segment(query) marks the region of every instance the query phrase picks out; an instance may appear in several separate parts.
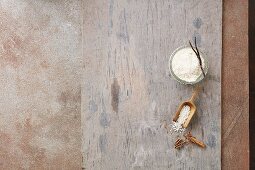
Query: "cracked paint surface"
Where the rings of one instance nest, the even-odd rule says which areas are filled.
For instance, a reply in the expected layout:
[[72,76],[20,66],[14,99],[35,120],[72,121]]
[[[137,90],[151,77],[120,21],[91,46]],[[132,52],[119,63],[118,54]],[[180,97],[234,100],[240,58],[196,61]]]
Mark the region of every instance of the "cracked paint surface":
[[81,146],[80,105],[80,76],[81,38],[80,13],[81,1],[77,0],[57,0],[53,1],[45,0],[5,0],[0,2],[0,88],[0,153],[0,169],[80,169],[82,160],[80,150]]

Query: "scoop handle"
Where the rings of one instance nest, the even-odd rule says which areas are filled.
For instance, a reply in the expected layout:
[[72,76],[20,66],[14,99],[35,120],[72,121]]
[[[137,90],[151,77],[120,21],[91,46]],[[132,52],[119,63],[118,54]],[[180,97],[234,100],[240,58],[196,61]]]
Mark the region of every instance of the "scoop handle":
[[198,85],[194,90],[191,98],[190,97],[190,102],[194,103],[196,98],[197,98],[200,88]]

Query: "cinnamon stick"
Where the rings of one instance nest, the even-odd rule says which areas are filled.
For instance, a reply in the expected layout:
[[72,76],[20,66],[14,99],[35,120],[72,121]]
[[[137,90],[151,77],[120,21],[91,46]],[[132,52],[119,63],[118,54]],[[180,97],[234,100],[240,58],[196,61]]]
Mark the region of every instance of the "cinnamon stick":
[[184,136],[191,142],[199,146],[200,147],[204,148],[207,146],[201,141],[200,141],[193,136],[192,135],[190,132]]

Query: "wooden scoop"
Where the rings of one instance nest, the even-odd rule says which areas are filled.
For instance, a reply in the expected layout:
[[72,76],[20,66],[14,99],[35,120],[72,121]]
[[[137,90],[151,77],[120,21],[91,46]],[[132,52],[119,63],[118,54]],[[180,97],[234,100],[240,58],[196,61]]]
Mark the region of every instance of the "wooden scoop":
[[191,98],[190,99],[190,100],[183,102],[179,107],[173,119],[174,122],[176,122],[179,117],[181,111],[184,106],[187,105],[190,107],[190,112],[188,117],[184,123],[182,125],[183,128],[187,128],[187,127],[191,120],[196,110],[196,107],[194,103],[199,91],[199,86],[197,86],[194,90]]

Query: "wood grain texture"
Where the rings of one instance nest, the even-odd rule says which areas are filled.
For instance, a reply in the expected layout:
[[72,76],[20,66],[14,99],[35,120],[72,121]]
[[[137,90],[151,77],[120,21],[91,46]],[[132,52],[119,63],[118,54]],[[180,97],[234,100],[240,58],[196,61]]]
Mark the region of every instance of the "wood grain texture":
[[223,27],[223,56],[222,79],[222,169],[242,170],[249,170],[249,99],[249,94],[248,51],[248,0],[237,1],[233,0],[224,0]]
[[[83,168],[88,170],[135,169],[157,170],[166,169],[201,169],[205,170],[220,169],[221,165],[221,54],[222,0],[211,1],[209,0],[201,1],[196,0],[192,1],[176,0],[167,1],[145,0],[138,1],[132,0],[88,0],[83,2],[84,17],[83,22],[83,52],[82,95],[82,106],[83,156]],[[162,120],[171,121],[178,106],[182,101],[190,98],[193,87],[181,85],[169,77],[168,64],[169,54],[178,47],[187,44],[189,39],[194,39],[195,35],[198,39],[198,43],[207,55],[210,65],[208,78],[201,84],[203,88],[197,103],[198,111],[189,128],[194,136],[204,141],[207,146],[205,150],[190,145],[179,151],[174,149],[175,134],[170,136],[160,126]]]

